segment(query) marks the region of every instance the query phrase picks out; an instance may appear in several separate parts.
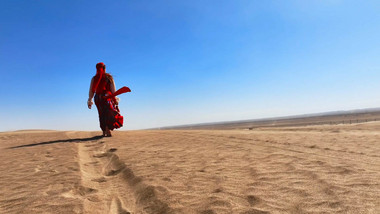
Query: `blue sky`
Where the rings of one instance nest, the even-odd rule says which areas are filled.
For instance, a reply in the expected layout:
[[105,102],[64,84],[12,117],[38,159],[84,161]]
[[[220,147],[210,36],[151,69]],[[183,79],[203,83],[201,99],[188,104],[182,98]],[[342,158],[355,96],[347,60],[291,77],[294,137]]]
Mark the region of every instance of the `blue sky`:
[[1,79],[0,90],[4,97],[0,102],[0,131],[24,129],[93,130],[99,130],[96,107],[88,111],[86,104],[90,80],[95,73],[95,63],[102,61],[108,66],[106,71],[114,75],[116,87],[129,86],[133,92],[121,95],[120,110],[125,119],[125,126],[121,130],[137,129],[184,124],[261,118],[340,110],[380,107],[380,28],[380,1],[309,0],[271,1],[240,0],[228,1],[213,0],[209,1],[54,1],[42,0],[36,1],[2,1],[0,12],[0,45]]

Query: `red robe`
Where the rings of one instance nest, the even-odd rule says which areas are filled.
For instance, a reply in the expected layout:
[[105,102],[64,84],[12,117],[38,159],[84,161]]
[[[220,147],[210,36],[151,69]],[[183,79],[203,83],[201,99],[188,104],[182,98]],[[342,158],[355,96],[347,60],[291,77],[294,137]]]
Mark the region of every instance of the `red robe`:
[[103,95],[108,94],[112,94],[111,89],[112,80],[109,74],[102,73],[98,71],[94,78],[92,89],[92,91],[96,93],[95,98],[95,103],[98,109],[100,126],[103,131],[105,131],[107,126],[111,130],[119,128],[123,126],[123,116],[120,115],[118,107],[113,100],[115,98],[107,98]]

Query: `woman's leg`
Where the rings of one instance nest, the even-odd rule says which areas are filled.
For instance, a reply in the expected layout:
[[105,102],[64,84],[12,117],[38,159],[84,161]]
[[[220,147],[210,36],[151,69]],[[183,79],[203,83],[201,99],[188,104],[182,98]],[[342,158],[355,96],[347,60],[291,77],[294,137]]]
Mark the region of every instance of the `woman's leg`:
[[106,125],[106,127],[105,136],[110,137],[112,136],[111,131]]
[[103,136],[106,136],[107,132],[106,127],[106,119],[105,115],[106,107],[104,100],[98,95],[95,95],[95,99],[94,97],[95,102],[98,112],[100,127],[101,128],[103,132]]

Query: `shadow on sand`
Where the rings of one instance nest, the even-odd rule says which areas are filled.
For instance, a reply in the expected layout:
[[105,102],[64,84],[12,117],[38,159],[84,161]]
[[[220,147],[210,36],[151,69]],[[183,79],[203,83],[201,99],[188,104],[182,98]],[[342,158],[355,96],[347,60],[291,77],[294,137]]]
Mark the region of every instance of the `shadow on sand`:
[[9,149],[13,149],[27,147],[31,147],[35,146],[51,144],[58,143],[75,142],[83,142],[95,140],[101,139],[104,137],[102,136],[93,136],[95,137],[85,138],[80,138],[70,139],[58,140],[43,142],[31,144],[21,145],[7,148]]

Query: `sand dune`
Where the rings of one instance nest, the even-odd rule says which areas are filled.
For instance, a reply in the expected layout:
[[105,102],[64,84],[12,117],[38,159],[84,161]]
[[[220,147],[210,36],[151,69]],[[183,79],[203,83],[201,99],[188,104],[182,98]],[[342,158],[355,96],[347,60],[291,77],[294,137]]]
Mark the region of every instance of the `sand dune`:
[[251,214],[260,213],[380,213],[380,122],[350,125],[337,125],[273,128],[266,128],[251,130],[169,130],[114,132],[113,138],[99,138],[99,132],[75,132],[29,131],[0,133],[0,213],[196,213],[202,214],[225,213]]

